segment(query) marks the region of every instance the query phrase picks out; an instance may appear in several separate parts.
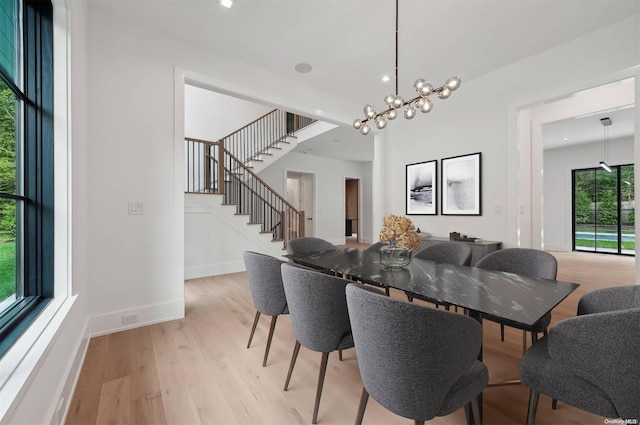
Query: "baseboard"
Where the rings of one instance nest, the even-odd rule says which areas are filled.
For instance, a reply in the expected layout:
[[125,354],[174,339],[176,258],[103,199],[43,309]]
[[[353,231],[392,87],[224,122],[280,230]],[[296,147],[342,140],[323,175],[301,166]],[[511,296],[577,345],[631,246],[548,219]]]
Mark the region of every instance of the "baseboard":
[[191,267],[185,268],[185,280],[218,275],[240,272],[245,271],[245,267],[244,262],[240,261],[238,262],[234,262],[208,265]]
[[52,416],[51,425],[58,425],[66,423],[66,420],[71,403],[84,362],[88,348],[90,339],[87,334],[88,320],[86,320],[82,335],[75,350],[76,354],[67,374],[67,378],[60,394],[59,402]]
[[[89,318],[88,335],[93,337],[162,322],[184,318],[184,299],[182,298],[159,304],[139,307],[132,309],[119,311],[91,317]],[[123,324],[123,317],[128,315],[137,315],[137,321],[127,324]]]

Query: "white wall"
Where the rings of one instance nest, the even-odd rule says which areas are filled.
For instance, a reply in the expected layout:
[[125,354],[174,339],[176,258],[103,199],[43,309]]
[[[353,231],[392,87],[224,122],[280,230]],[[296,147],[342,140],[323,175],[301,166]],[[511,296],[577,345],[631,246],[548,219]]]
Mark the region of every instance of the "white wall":
[[[626,20],[471,81],[463,81],[462,86],[446,101],[435,100],[434,110],[427,116],[420,115],[411,121],[395,121],[387,127],[382,160],[388,165],[385,178],[388,185],[380,203],[390,205],[386,212],[404,214],[405,164],[482,151],[482,217],[434,216],[411,216],[415,224],[425,231],[444,237],[452,230],[490,240],[504,241],[507,246],[517,245],[521,202],[531,194],[518,192],[518,183],[523,176],[519,174],[515,127],[516,108],[529,102],[543,100],[544,93],[549,93],[549,97],[590,87],[607,75],[613,75],[640,64],[640,50],[638,46],[640,36],[638,16]],[[531,214],[528,208],[523,208],[523,215]],[[502,214],[496,214],[496,207],[501,208]]]
[[[91,3],[89,9],[90,32],[88,41],[89,57],[89,136],[91,143],[89,150],[89,220],[90,236],[88,249],[91,254],[89,265],[91,283],[90,304],[91,317],[89,333],[98,334],[124,328],[120,317],[126,313],[138,313],[140,319],[137,325],[182,317],[184,305],[184,279],[183,236],[176,225],[183,216],[184,194],[176,191],[174,183],[178,172],[175,168],[174,129],[174,67],[181,52],[175,42],[138,31],[133,25],[121,24],[112,15],[104,15]],[[128,215],[128,202],[143,203],[144,215]]]
[[[571,205],[572,195],[572,170],[577,169],[598,167],[599,162],[603,159],[603,146],[602,142],[572,146],[565,148],[546,150],[544,154],[544,243],[545,249],[559,251],[572,251],[572,209]],[[620,165],[633,163],[634,153],[634,141],[632,136],[627,138],[608,141],[608,165]]]
[[259,234],[261,225],[249,224],[249,217],[244,215],[235,215],[235,206],[222,206],[222,195],[185,194],[185,279],[189,279],[245,271],[242,253],[247,250],[267,254],[278,258],[285,254],[282,242],[271,242],[271,234]]
[[197,87],[186,85],[185,90],[185,133],[186,137],[212,141],[217,141],[274,109],[269,107]]
[[259,174],[262,179],[275,190],[281,193],[286,193],[286,181],[287,171],[308,173],[315,174],[315,236],[329,241],[335,244],[345,244],[345,177],[360,179],[362,184],[361,203],[362,219],[361,228],[362,234],[360,239],[364,242],[372,242],[371,199],[371,163],[335,160],[311,155],[292,152],[277,161]]

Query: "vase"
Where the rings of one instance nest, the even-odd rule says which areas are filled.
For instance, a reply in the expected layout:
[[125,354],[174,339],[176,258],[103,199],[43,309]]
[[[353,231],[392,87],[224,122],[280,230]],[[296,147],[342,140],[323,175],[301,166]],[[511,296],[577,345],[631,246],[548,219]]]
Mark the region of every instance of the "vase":
[[399,268],[406,267],[410,263],[411,257],[411,251],[405,248],[399,247],[394,241],[390,241],[388,245],[385,245],[380,248],[380,263],[384,266],[392,268]]

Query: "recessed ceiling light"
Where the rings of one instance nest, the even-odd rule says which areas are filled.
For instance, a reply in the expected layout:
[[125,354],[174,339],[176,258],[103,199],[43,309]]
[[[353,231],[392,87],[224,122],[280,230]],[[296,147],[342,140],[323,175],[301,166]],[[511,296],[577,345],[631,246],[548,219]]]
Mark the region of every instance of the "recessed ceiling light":
[[570,139],[567,137],[563,137],[562,139],[563,141],[567,141]]
[[302,73],[307,73],[311,72],[313,68],[312,67],[310,64],[306,63],[299,63],[294,67],[297,72]]
[[233,5],[234,1],[232,0],[219,0],[220,5],[221,5],[227,8],[231,8]]
[[320,114],[319,115],[323,114],[323,110],[317,109],[316,112],[316,114]]
[[384,75],[381,79],[383,82],[387,82],[390,81],[390,77],[388,75]]

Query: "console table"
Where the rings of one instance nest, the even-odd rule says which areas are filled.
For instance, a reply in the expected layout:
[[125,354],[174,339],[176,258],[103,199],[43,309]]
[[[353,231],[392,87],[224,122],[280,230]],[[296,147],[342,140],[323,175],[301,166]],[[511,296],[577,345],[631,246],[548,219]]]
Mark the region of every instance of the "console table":
[[496,241],[488,241],[484,240],[476,242],[452,241],[448,238],[444,237],[428,236],[422,236],[421,248],[422,248],[443,242],[448,242],[463,243],[471,246],[472,252],[471,266],[474,266],[481,258],[494,251],[501,249],[502,245],[502,242]]

